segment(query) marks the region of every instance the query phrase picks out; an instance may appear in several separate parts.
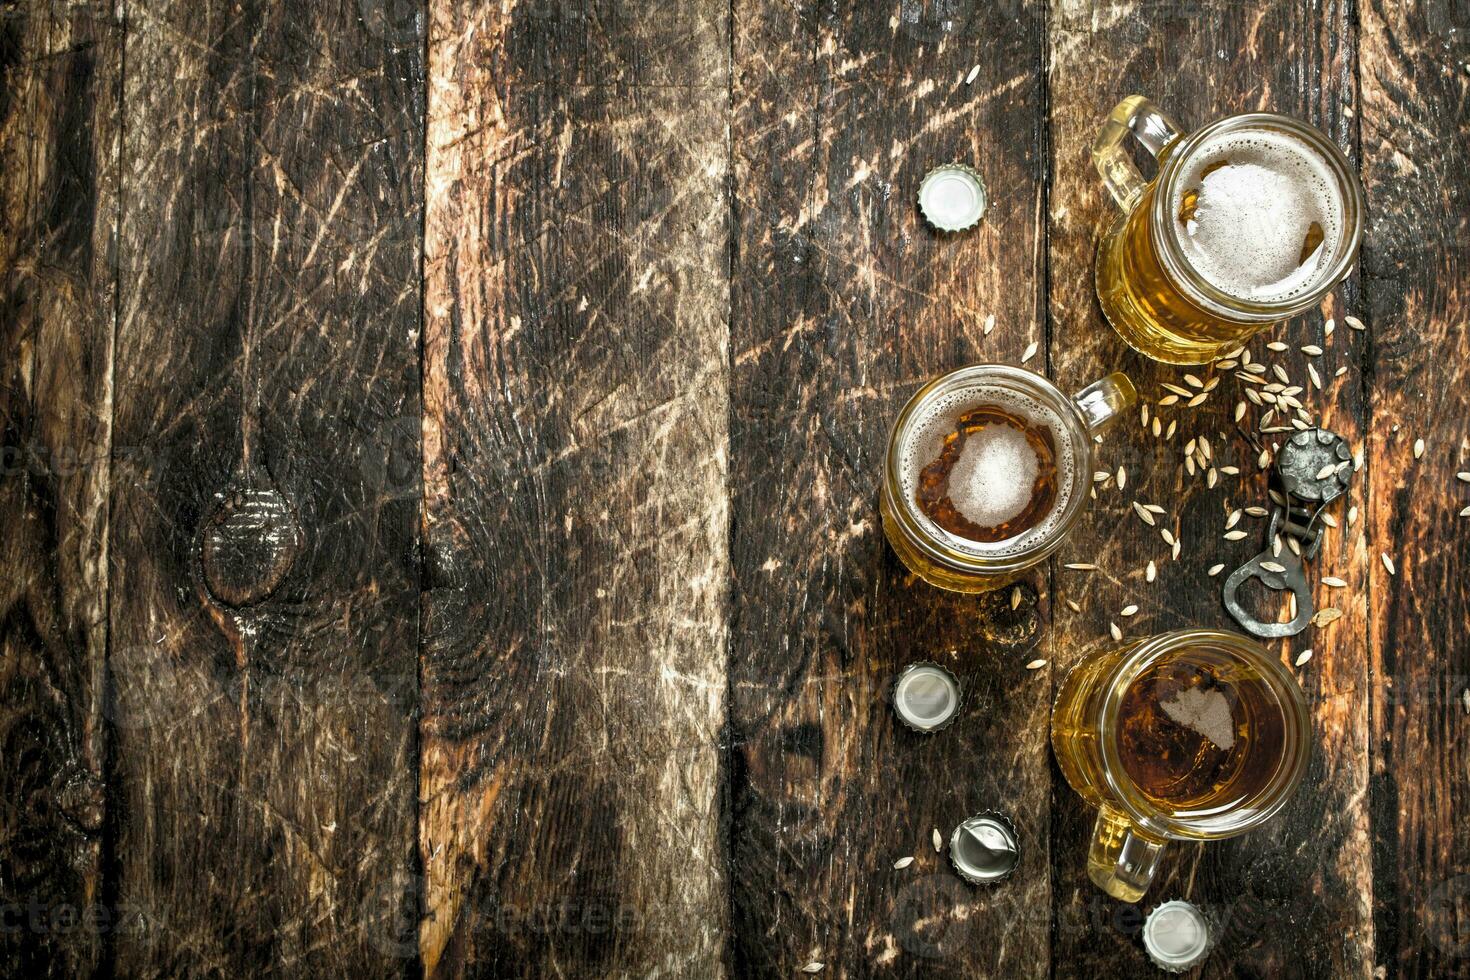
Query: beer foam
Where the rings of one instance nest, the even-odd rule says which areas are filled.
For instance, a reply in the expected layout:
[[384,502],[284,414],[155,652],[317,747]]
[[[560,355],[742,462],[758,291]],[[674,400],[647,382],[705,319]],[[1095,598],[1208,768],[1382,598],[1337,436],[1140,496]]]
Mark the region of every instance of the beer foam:
[[[1288,301],[1317,287],[1333,263],[1342,235],[1344,208],[1335,177],[1326,159],[1297,137],[1269,129],[1251,129],[1223,133],[1193,150],[1176,180],[1170,208],[1175,235],[1190,265],[1201,277],[1226,294],[1248,301],[1271,303]],[[1319,244],[1312,243],[1314,224],[1322,236]],[[1187,195],[1197,194],[1191,215]]]
[[967,439],[949,476],[948,486],[949,498],[961,515],[971,522],[982,527],[996,527],[1020,514],[1030,499],[1040,465],[1036,452],[1022,431],[1005,425],[986,425]]
[[1235,723],[1228,699],[1218,690],[1202,691],[1196,687],[1183,690],[1175,699],[1160,702],[1161,707],[1170,719],[1207,739],[1218,749],[1228,750],[1233,747],[1235,740]]
[[[934,536],[958,550],[980,556],[1001,558],[1023,553],[1043,543],[1056,530],[1073,492],[1072,483],[1076,467],[1074,447],[1065,426],[1055,412],[1024,394],[996,385],[950,392],[929,403],[913,423],[899,453],[899,481],[905,508]],[[981,404],[998,406],[1051,431],[1056,448],[1057,492],[1054,507],[1031,528],[1014,537],[994,542],[977,542],[952,534],[934,522],[914,504],[921,471],[942,453],[945,437],[954,431],[955,422],[962,413]],[[972,523],[992,528],[1018,515],[1028,504],[1041,462],[1022,431],[1004,424],[987,425],[967,439],[949,476],[948,495],[957,510]]]

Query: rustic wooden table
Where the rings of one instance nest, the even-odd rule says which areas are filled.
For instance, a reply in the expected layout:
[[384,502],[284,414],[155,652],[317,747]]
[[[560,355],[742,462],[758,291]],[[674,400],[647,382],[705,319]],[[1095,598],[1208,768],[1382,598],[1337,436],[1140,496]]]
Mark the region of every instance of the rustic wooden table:
[[[1280,647],[1309,693],[1316,740],[1308,779],[1284,816],[1246,839],[1174,848],[1148,900],[1188,897],[1222,924],[1203,976],[1422,977],[1470,974],[1470,653],[1466,646],[1470,440],[1463,330],[1470,308],[1470,9],[1449,0],[789,3],[772,0],[3,0],[0,4],[0,241],[4,261],[0,508],[0,971],[9,976],[795,976],[1045,977],[1147,976],[1138,908],[1106,901],[1082,871],[1090,818],[1048,757],[1047,710],[1063,671],[1119,628],[1134,637],[1184,625],[1229,626],[1210,565],[1234,567],[1262,546],[1263,521],[1244,518],[1245,540],[1223,539],[1227,514],[1262,501],[1261,416],[1232,370],[1202,369],[1203,404],[1157,404],[1186,372],[1141,362],[1101,322],[1091,287],[1094,223],[1107,206],[1085,151],[1105,111],[1124,93],[1146,92],[1189,124],[1266,107],[1317,123],[1359,163],[1371,210],[1360,270],[1321,309],[1250,344],[1254,361],[1283,369],[1312,418],[1344,434],[1367,462],[1314,569],[1317,601],[1345,615]],[[1076,387],[1113,368],[1130,372],[1170,439],[1131,419],[1107,438],[1098,504],[1067,548],[1012,593],[951,597],[910,578],[887,548],[874,511],[885,426],[924,378],[972,361],[1029,366]],[[1012,814],[1025,846],[1018,874],[990,890],[964,886],[929,841],[987,806]],[[948,663],[971,692],[962,719],[933,739],[897,728],[884,696],[897,669],[920,657]],[[920,175],[949,159],[980,169],[994,202],[977,232],[943,240],[924,227],[912,202]],[[1132,513],[1132,500],[1159,504],[1180,555]],[[1183,470],[1185,445],[1203,436],[1219,481]]]

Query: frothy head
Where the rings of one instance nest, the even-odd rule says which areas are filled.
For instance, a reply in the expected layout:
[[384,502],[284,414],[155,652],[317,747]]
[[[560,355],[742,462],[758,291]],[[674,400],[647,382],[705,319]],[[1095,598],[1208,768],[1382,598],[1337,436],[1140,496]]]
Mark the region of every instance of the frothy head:
[[1345,207],[1334,170],[1321,153],[1300,138],[1268,127],[1224,131],[1191,150],[1173,184],[1173,198],[1169,203],[1174,235],[1186,260],[1201,277],[1226,295],[1257,303],[1282,303],[1314,291],[1330,273],[1342,247]]
[[982,527],[998,527],[1020,515],[1030,500],[1042,461],[1022,430],[1002,424],[986,426],[966,440],[949,475],[948,494],[957,511],[967,520]]
[[[904,506],[929,533],[957,550],[980,556],[1001,558],[1025,553],[1045,542],[1059,525],[1074,491],[1075,451],[1066,427],[1056,413],[1035,399],[1006,387],[986,385],[949,392],[933,399],[915,417],[898,451],[897,475]],[[996,422],[979,427],[964,440],[948,473],[945,493],[958,518],[981,528],[997,528],[1023,517],[1025,526],[1013,535],[997,540],[977,540],[945,529],[915,504],[925,469],[939,459],[962,416],[981,407],[994,407],[1030,428],[1044,430],[1052,450],[1044,460],[1021,426]],[[1027,508],[1036,506],[1034,490],[1043,469],[1054,469],[1055,490],[1043,512],[1026,515]]]

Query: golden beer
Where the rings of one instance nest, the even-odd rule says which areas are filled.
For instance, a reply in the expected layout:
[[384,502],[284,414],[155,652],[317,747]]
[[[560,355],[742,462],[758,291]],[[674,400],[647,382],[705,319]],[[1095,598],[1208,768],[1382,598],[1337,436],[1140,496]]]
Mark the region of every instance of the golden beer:
[[[1238,346],[1264,328],[1313,307],[1347,275],[1357,255],[1363,228],[1363,195],[1352,167],[1328,137],[1304,123],[1274,114],[1258,113],[1229,117],[1187,136],[1146,98],[1131,95],[1115,108],[1093,148],[1093,159],[1121,212],[1108,220],[1097,251],[1096,284],[1100,305],[1109,322],[1132,347],[1156,360],[1180,364],[1203,364]],[[1160,161],[1154,180],[1144,181],[1123,144],[1131,134]]]
[[1134,403],[1137,395],[1125,375],[1109,375],[1070,398],[1041,376],[1024,369],[996,364],[979,364],[960,369],[925,384],[902,409],[889,435],[880,499],[883,528],[896,554],[911,571],[931,584],[952,591],[976,593],[1000,588],[1055,551],[1082,513],[1091,489],[1096,434]]
[[1291,796],[1305,768],[1310,727],[1303,696],[1292,675],[1260,645],[1240,635],[1208,630],[1180,630],[1098,653],[1078,664],[1063,681],[1053,707],[1051,741],[1059,766],[1068,782],[1099,814],[1088,858],[1089,877],[1107,893],[1123,901],[1136,901],[1146,890],[1167,839],[1213,840],[1246,832],[1276,813]]

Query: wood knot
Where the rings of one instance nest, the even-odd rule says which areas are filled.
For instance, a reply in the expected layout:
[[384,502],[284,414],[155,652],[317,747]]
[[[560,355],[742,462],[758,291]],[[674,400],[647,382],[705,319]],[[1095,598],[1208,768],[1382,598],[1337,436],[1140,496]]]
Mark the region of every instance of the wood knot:
[[105,792],[102,782],[96,775],[85,769],[73,769],[52,789],[57,808],[73,825],[88,835],[94,835],[102,829],[105,806]]
[[293,565],[304,543],[302,529],[283,496],[273,488],[236,489],[227,494],[202,528],[200,544],[203,579],[210,593],[218,602],[235,607],[249,606],[263,601],[277,589]]

